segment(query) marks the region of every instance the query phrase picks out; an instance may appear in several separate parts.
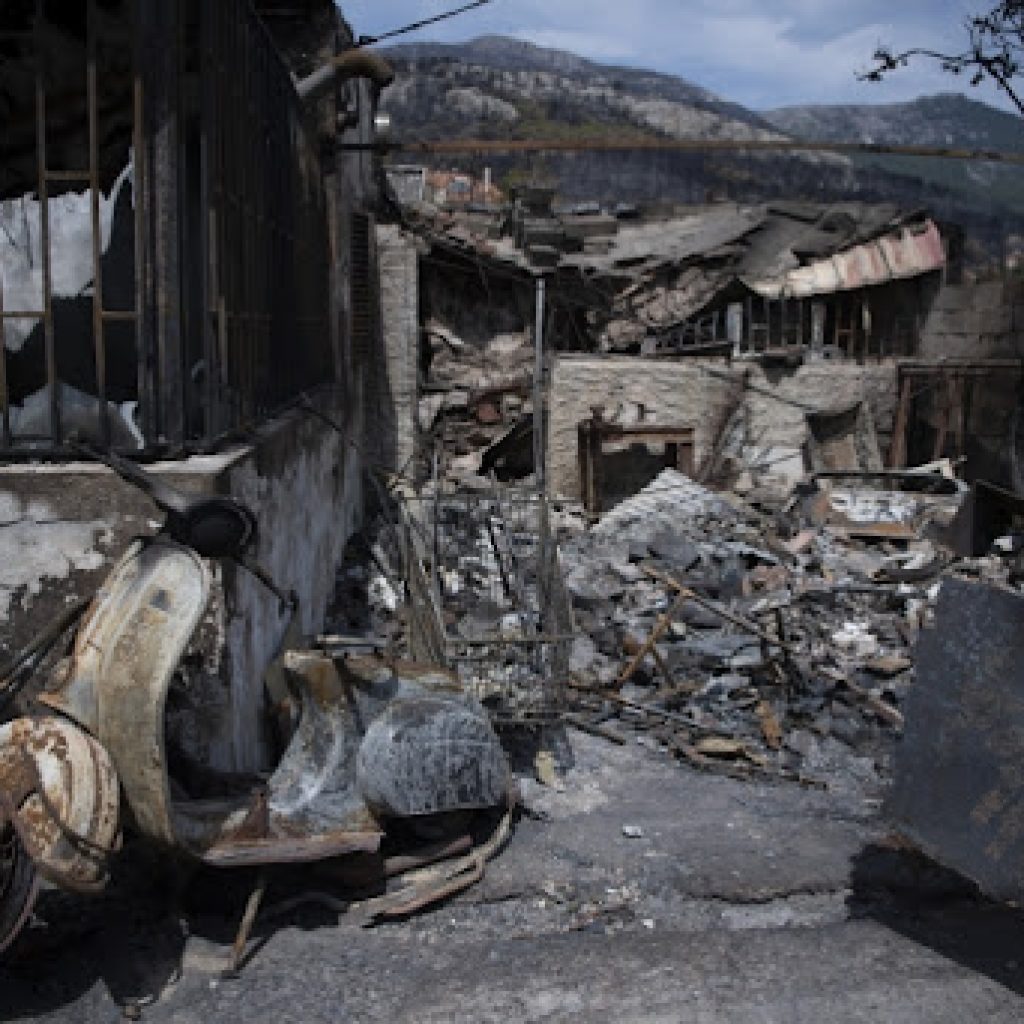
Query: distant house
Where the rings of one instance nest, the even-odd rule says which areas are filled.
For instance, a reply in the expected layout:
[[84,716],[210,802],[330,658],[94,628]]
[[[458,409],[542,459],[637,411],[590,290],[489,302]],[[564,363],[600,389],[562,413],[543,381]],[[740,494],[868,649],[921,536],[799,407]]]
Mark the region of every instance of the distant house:
[[505,199],[502,191],[489,182],[489,176],[479,179],[469,174],[458,171],[430,171],[426,173],[425,199],[437,206],[463,208],[472,204],[487,205],[498,205]]

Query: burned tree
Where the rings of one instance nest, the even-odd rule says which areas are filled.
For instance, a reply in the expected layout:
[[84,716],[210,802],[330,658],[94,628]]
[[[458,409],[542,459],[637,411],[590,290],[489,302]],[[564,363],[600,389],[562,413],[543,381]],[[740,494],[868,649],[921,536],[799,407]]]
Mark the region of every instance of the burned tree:
[[990,79],[1006,94],[1020,113],[1024,116],[1024,98],[1016,81],[1024,71],[1024,0],[1003,0],[986,13],[972,16],[967,21],[968,43],[960,53],[944,53],[924,48],[911,48],[899,52],[882,46],[873,55],[874,67],[859,76],[861,80],[880,81],[886,74],[908,65],[912,58],[923,57],[938,61],[944,70],[954,75],[969,74],[972,87]]

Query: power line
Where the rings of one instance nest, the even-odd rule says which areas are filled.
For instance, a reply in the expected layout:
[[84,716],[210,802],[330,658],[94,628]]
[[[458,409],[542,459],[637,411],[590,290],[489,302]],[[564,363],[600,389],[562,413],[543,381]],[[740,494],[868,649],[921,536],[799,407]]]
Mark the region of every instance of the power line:
[[473,0],[473,1],[453,10],[409,24],[401,28],[395,29],[376,36],[361,35],[358,40],[357,46],[366,46],[375,44],[387,39],[406,34],[462,14],[489,4],[493,0]]

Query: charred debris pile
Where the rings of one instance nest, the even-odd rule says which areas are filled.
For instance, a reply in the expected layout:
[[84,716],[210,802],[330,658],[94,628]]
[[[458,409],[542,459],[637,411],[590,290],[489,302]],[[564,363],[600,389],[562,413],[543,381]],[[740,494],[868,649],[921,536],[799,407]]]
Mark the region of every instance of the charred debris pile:
[[[871,785],[892,777],[893,740],[902,730],[919,634],[932,623],[943,580],[955,575],[1004,589],[1021,588],[1020,546],[996,529],[982,545],[985,555],[966,558],[965,524],[978,519],[978,492],[956,479],[947,460],[920,469],[815,475],[773,500],[711,489],[669,468],[641,491],[590,522],[575,503],[555,503],[550,510],[551,539],[538,543],[536,510],[516,512],[505,488],[417,501],[417,509],[440,509],[436,522],[426,517],[419,563],[434,580],[432,601],[445,658],[499,719],[512,708],[556,709],[563,722],[618,743],[638,742],[670,752],[693,767],[741,778],[784,779],[812,786],[839,785],[852,772]],[[426,603],[408,592],[391,523],[380,530],[370,558],[343,571],[373,610],[369,621],[346,623],[350,631],[367,630],[408,655]]]
[[930,623],[944,576],[954,574],[1004,586],[1018,583],[1011,540],[1003,537],[985,558],[957,558],[949,544],[974,498],[944,465],[899,475],[900,491],[891,480],[816,480],[798,486],[786,504],[770,513],[730,494],[714,492],[669,469],[637,495],[619,504],[588,529],[579,519],[561,537],[561,557],[579,635],[573,642],[570,664],[571,722],[616,740],[633,731],[698,768],[744,777],[781,777],[816,786],[837,770],[855,769],[882,780],[891,774],[892,736],[903,728],[903,707],[914,678],[914,649],[920,631]]

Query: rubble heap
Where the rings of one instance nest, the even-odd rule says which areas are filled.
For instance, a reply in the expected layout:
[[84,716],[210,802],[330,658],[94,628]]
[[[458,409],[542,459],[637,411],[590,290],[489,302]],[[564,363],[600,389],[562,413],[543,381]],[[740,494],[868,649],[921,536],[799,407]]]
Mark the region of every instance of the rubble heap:
[[798,530],[787,540],[772,521],[741,501],[714,493],[673,470],[666,470],[642,492],[617,506],[590,530],[577,529],[561,540],[563,564],[579,633],[571,653],[571,687],[583,726],[600,728],[610,718],[630,723],[696,766],[745,776],[763,774],[814,782],[816,762],[843,746],[885,774],[889,767],[889,736],[903,724],[900,708],[913,678],[912,648],[937,596],[939,576],[949,563],[929,540],[857,541],[847,531],[826,526]]

